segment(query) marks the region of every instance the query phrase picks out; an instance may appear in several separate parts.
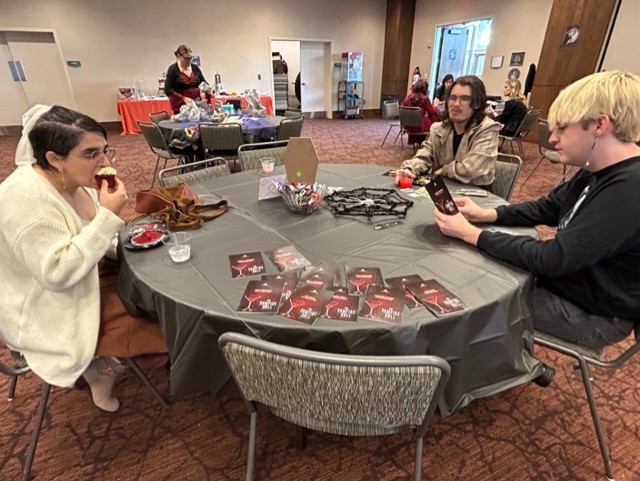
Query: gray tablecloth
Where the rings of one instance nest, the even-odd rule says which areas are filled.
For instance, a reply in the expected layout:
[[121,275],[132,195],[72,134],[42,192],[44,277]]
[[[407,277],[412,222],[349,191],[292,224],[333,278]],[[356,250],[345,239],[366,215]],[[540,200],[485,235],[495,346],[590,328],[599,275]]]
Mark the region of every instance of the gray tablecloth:
[[[242,131],[246,142],[251,143],[273,140],[276,136],[277,128],[284,116],[266,116],[264,117],[244,117],[241,119]],[[185,143],[191,143],[191,138],[186,135],[185,129],[190,128],[196,128],[201,122],[178,122],[171,120],[163,120],[158,123],[159,127],[162,129],[168,144],[170,144],[175,141]],[[206,124],[206,122],[201,123]]]
[[[280,198],[257,201],[259,173],[250,171],[214,179],[193,187],[207,201],[227,199],[231,207],[227,213],[192,232],[192,259],[184,264],[172,264],[165,247],[144,251],[123,251],[118,290],[129,310],[139,308],[157,314],[166,337],[171,358],[171,392],[176,397],[204,391],[217,392],[230,380],[230,374],[217,346],[217,336],[226,331],[249,333],[261,338],[305,348],[341,353],[390,355],[397,354],[436,354],[450,362],[453,371],[439,410],[444,416],[478,398],[493,394],[530,380],[539,371],[538,362],[532,356],[532,326],[525,299],[532,280],[530,274],[494,260],[460,241],[443,236],[433,222],[433,203],[426,197],[418,198],[401,225],[382,230],[373,230],[373,224],[389,219],[334,216],[325,202],[313,215],[303,216],[290,212]],[[404,310],[402,323],[397,325],[360,318],[355,322],[334,321],[320,318],[312,326],[278,316],[235,312],[249,278],[231,278],[228,255],[269,250],[292,244],[296,246],[313,264],[326,263],[348,266],[379,267],[385,277],[417,273],[424,279],[436,279],[463,300],[466,310],[437,318],[426,309]],[[350,188],[365,186],[393,187],[393,179],[380,174],[387,169],[379,166],[322,164],[316,180],[329,185]],[[496,205],[503,201],[495,196],[477,200],[481,204]],[[276,267],[265,257],[268,273],[277,273]],[[534,229],[523,229],[520,233],[535,235]]]

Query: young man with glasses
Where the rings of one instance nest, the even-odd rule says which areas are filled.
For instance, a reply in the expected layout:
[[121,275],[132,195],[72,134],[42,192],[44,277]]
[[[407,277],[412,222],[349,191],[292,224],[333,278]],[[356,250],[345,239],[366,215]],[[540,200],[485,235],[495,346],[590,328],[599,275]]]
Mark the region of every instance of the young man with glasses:
[[495,161],[497,157],[500,125],[487,117],[484,112],[487,100],[485,86],[477,76],[464,76],[457,79],[453,84],[445,103],[445,109],[442,114],[443,121],[432,125],[429,135],[413,158],[404,161],[401,165],[401,171],[396,172],[396,184],[401,176],[413,177],[426,174],[439,174],[460,182],[481,187],[488,187],[493,183],[495,175]]
[[[561,163],[581,169],[572,179],[554,188],[547,196],[536,200],[493,208],[481,208],[467,198],[456,199],[460,213],[449,217],[435,212],[436,223],[444,234],[476,246],[491,256],[529,271],[537,278],[529,303],[535,329],[586,347],[599,348],[619,341],[627,336],[640,318],[640,222],[640,147],[636,144],[640,139],[640,77],[617,70],[592,74],[572,84],[561,92],[550,108],[548,120],[553,131],[550,140],[556,147]],[[556,236],[547,240],[483,230],[471,223],[526,226],[545,225],[557,227]]]
[[204,77],[200,68],[196,65],[192,63],[192,53],[190,48],[185,45],[180,45],[174,53],[176,57],[177,61],[168,67],[165,82],[164,90],[169,99],[173,112],[178,113],[182,105],[193,102],[195,100],[208,100],[208,94],[204,95],[199,88],[201,83],[208,83]]

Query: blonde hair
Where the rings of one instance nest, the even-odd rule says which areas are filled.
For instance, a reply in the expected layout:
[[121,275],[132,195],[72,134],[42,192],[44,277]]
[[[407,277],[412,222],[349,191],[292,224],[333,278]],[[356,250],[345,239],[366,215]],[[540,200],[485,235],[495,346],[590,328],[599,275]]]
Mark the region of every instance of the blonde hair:
[[640,77],[633,74],[619,71],[607,71],[592,74],[577,81],[562,90],[551,106],[548,117],[548,121],[551,129],[580,122],[585,128],[589,121],[597,119],[601,115],[608,115],[613,125],[613,133],[618,140],[637,142],[640,138]]
[[515,99],[524,102],[526,97],[522,93],[522,87],[521,82],[517,79],[509,79],[504,83],[510,85],[511,91],[509,95],[509,99]]

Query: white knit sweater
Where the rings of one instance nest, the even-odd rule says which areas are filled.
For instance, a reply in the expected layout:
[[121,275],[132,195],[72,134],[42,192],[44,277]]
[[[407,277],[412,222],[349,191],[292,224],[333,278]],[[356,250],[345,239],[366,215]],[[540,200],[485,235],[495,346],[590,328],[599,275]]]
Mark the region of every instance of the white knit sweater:
[[97,210],[95,218],[90,222],[83,221],[49,182],[35,171],[31,165],[24,165],[16,169],[0,186],[0,332],[0,336],[10,348],[22,352],[32,370],[48,383],[65,387],[71,386],[85,370],[95,353],[100,321],[100,299],[98,262],[112,246],[114,237],[123,225],[122,219],[97,203],[97,192],[93,189],[85,189],[94,200]]

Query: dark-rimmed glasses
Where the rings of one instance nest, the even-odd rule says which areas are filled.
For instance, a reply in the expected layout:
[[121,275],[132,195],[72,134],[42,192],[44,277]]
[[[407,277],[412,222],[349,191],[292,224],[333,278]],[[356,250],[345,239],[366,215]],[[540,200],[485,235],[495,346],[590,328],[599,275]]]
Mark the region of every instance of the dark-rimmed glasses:
[[472,99],[472,95],[459,95],[461,96],[453,95],[449,95],[447,99],[450,103],[454,104],[458,101],[460,101],[460,103],[470,103]]

